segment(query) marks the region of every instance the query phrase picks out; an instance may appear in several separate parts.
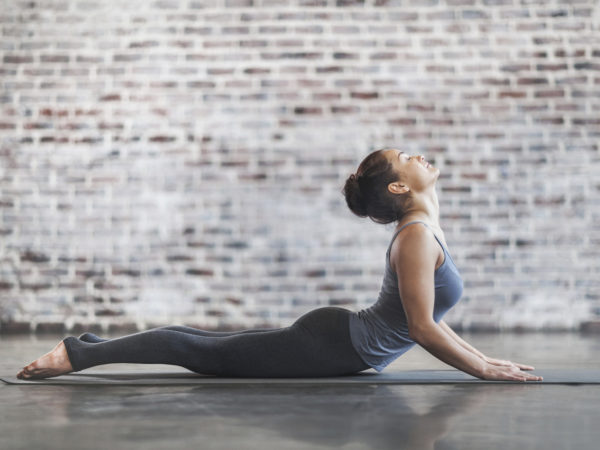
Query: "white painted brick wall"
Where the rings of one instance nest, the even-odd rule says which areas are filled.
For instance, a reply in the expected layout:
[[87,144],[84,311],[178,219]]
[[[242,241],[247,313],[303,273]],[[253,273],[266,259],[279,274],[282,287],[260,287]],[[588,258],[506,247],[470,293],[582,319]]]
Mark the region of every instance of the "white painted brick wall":
[[184,324],[210,329],[286,326],[301,314],[317,306],[339,305],[356,310],[371,304],[377,297],[392,228],[351,216],[340,192],[346,177],[370,150],[393,146],[425,155],[441,169],[439,187],[442,221],[450,249],[465,281],[464,298],[446,317],[452,326],[468,329],[591,329],[600,321],[600,8],[594,0],[551,1],[481,0],[413,1],[356,0],[80,1],[1,1],[0,11],[0,332],[29,331],[132,330],[167,324]]

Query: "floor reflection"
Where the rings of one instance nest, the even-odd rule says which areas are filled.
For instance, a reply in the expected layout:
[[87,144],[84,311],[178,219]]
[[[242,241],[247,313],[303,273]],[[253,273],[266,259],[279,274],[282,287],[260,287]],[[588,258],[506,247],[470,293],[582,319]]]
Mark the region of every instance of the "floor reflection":
[[[475,386],[471,385],[421,386],[360,385],[339,387],[243,386],[145,387],[141,388],[52,386],[44,388],[20,387],[27,401],[46,411],[57,424],[86,421],[100,425],[103,421],[131,422],[131,438],[146,440],[171,438],[177,440],[186,424],[213,424],[213,431],[227,429],[233,434],[248,432],[248,437],[276,436],[308,445],[331,447],[409,448],[416,449],[455,448],[442,440],[455,422],[465,416],[474,415],[481,406],[511,396],[519,396],[523,386]],[[157,424],[138,435],[135,425],[137,419]],[[164,427],[161,423],[165,417],[179,426]]]

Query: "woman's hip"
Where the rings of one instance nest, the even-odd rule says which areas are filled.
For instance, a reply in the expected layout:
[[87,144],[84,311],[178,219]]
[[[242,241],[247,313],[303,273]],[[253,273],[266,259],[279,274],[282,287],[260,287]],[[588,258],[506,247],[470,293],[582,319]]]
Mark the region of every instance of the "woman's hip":
[[327,334],[344,335],[344,331],[349,333],[349,316],[353,313],[349,310],[344,308],[332,306],[327,306],[314,309],[305,313],[296,320],[293,325],[302,327],[308,331],[315,334]]
[[306,336],[306,341],[312,341],[315,351],[322,353],[324,358],[334,358],[356,368],[356,371],[364,370],[369,368],[360,357],[352,343],[350,335],[350,316],[355,313],[345,308],[329,306],[314,309],[306,313],[297,319],[292,326],[302,331]]

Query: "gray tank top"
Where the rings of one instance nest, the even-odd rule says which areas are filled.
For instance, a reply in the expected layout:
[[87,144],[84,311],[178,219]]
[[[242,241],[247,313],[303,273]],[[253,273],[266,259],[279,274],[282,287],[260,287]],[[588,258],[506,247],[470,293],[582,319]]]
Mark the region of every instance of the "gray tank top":
[[[390,264],[390,253],[393,242],[399,232],[405,227],[414,223],[421,223],[431,229],[425,222],[413,221],[402,226],[393,236],[386,253],[386,261],[385,272],[381,289],[377,301],[370,307],[362,310],[350,316],[350,334],[353,346],[366,364],[380,372],[389,364],[417,343],[409,337],[407,318],[400,299],[397,276]],[[434,322],[438,323],[450,308],[456,304],[462,295],[463,287],[463,280],[448,251],[434,233],[434,236],[444,251],[444,263],[434,272],[435,295],[433,315]]]

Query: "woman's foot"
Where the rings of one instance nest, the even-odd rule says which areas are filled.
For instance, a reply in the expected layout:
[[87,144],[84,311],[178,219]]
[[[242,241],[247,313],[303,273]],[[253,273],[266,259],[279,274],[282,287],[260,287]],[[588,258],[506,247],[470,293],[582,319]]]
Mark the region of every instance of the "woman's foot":
[[53,350],[42,356],[23,368],[17,375],[17,378],[22,379],[38,379],[58,376],[73,371],[64,343],[60,341]]

